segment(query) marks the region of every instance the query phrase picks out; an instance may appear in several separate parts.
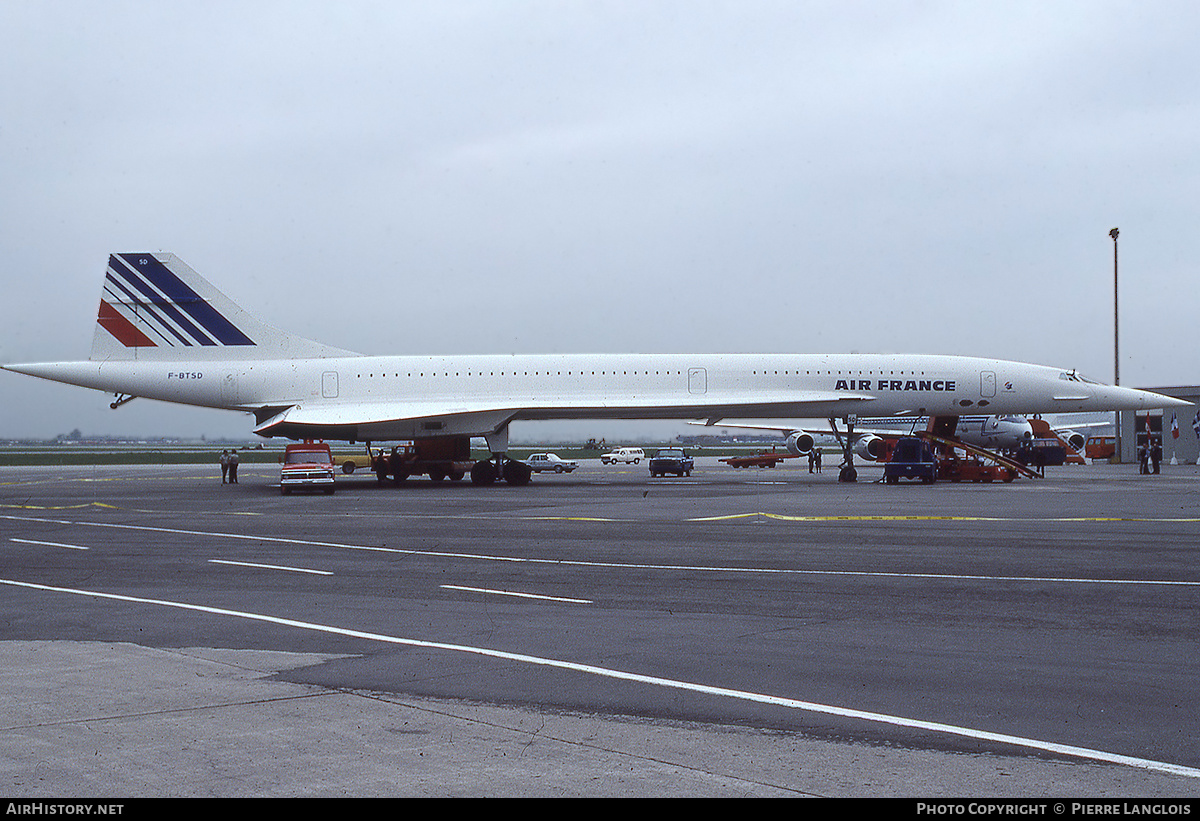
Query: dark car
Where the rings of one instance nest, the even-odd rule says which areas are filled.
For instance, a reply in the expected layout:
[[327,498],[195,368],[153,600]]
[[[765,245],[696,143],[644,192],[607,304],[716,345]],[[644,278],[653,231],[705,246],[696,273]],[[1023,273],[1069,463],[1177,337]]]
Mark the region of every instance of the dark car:
[[884,473],[885,481],[889,483],[897,483],[900,478],[919,479],[927,484],[936,481],[938,470],[937,459],[929,443],[917,437],[902,437],[895,443],[890,460],[885,464]]
[[1024,444],[1017,452],[1016,459],[1023,464],[1031,465],[1037,468],[1043,468],[1048,465],[1056,466],[1066,464],[1066,450],[1057,439],[1034,439]]
[[649,462],[649,470],[652,477],[663,476],[670,473],[680,476],[689,476],[694,466],[694,460],[682,448],[664,448],[657,451]]

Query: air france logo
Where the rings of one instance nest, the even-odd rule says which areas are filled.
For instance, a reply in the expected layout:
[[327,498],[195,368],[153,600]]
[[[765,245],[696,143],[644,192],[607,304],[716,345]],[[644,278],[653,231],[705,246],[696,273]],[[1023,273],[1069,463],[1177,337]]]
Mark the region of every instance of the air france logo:
[[925,392],[954,392],[956,388],[956,380],[888,380],[880,379],[873,383],[868,379],[860,380],[836,380],[835,390],[857,391],[898,392],[908,391]]

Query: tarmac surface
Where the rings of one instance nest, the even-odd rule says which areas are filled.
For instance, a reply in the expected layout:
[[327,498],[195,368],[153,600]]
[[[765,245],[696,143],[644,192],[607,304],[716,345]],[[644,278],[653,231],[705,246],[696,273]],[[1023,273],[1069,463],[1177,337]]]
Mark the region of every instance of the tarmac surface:
[[1197,711],[1200,467],[1164,465],[1162,475],[1138,476],[1135,465],[1062,467],[1010,484],[882,485],[872,465],[850,486],[791,461],[776,469],[736,470],[702,456],[691,478],[651,480],[645,467],[584,461],[573,475],[540,475],[526,488],[427,481],[380,485],[369,475],[340,476],[336,495],[280,495],[275,468],[243,464],[240,484],[222,486],[216,466],[0,468],[0,790],[10,797],[277,796],[615,796],[1192,797],[1200,794],[1200,715]]

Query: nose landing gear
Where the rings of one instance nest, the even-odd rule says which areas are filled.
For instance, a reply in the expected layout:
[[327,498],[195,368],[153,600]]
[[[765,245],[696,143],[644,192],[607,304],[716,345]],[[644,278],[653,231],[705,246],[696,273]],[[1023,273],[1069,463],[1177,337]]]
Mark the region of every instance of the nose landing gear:
[[849,415],[844,418],[847,430],[844,438],[839,431],[834,418],[829,419],[831,428],[843,452],[843,460],[839,474],[838,481],[852,483],[857,481],[857,471],[853,464],[854,456],[854,438],[853,429],[857,420],[855,415]]

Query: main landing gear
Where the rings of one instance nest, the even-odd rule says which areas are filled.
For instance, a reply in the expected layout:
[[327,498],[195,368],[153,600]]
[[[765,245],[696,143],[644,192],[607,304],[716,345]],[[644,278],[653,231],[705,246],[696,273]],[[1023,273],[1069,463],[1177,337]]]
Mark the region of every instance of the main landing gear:
[[508,443],[508,425],[506,424],[496,432],[485,437],[493,458],[476,462],[471,471],[471,480],[474,485],[490,485],[501,479],[514,486],[528,485],[532,477],[532,468],[522,462],[510,459],[505,456]]
[[479,461],[471,468],[471,482],[476,485],[490,485],[502,479],[510,484],[519,486],[528,485],[532,477],[532,468],[519,461],[508,459],[502,453],[495,455],[494,459]]

